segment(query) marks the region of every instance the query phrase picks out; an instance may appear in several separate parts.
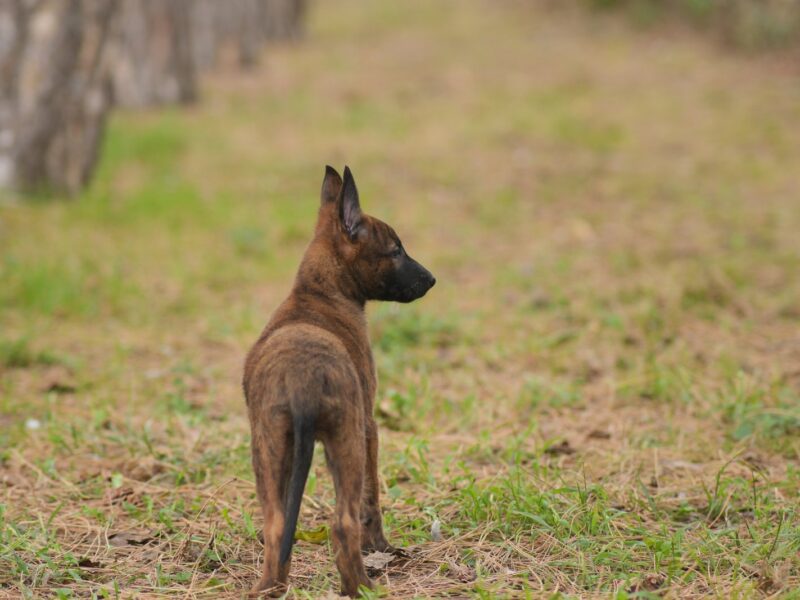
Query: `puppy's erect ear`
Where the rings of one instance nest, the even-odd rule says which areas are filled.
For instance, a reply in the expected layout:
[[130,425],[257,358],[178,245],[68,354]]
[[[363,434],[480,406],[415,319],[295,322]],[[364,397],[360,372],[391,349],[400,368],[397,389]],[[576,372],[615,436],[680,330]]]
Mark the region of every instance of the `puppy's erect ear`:
[[351,240],[354,241],[358,235],[362,220],[362,215],[359,202],[358,191],[350,169],[346,166],[344,170],[344,177],[339,202],[339,216],[343,229]]
[[321,205],[331,204],[336,202],[342,187],[342,180],[337,171],[332,166],[326,166],[326,170],[321,189]]

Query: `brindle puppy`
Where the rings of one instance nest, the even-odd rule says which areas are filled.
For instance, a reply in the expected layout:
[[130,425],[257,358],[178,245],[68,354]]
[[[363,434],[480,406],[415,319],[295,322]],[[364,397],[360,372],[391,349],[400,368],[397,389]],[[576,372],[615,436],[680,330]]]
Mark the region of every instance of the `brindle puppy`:
[[392,227],[361,212],[357,189],[349,167],[345,167],[344,180],[328,165],[322,187],[319,214],[315,234],[304,255],[290,296],[281,304],[246,358],[243,383],[252,431],[252,460],[264,521],[264,561],[262,578],[252,591],[255,595],[266,592],[281,594],[286,589],[292,547],[302,497],[312,459],[315,440],[321,440],[336,489],[336,512],[332,530],[333,547],[344,595],[356,596],[360,585],[372,587],[362,562],[362,552],[395,550],[384,537],[379,501],[379,483],[377,471],[378,437],[373,412],[376,378],[365,316],[366,300],[410,302],[423,296],[436,282],[431,273],[408,255]]

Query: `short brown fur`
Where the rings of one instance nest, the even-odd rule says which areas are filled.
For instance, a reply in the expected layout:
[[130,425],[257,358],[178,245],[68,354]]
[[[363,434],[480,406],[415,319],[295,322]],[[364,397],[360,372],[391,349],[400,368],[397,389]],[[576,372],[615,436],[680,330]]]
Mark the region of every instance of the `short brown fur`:
[[252,432],[252,459],[264,521],[264,552],[263,575],[252,591],[255,595],[266,592],[280,594],[286,590],[292,540],[314,440],[322,441],[337,496],[332,541],[344,595],[356,596],[360,585],[372,587],[363,565],[362,551],[396,551],[384,537],[379,499],[377,426],[373,417],[376,377],[365,315],[365,303],[372,298],[408,302],[423,295],[436,282],[429,272],[406,254],[396,234],[387,224],[361,213],[354,179],[346,167],[344,182],[332,168],[327,167],[315,234],[304,255],[289,297],[280,305],[246,358],[243,383]]

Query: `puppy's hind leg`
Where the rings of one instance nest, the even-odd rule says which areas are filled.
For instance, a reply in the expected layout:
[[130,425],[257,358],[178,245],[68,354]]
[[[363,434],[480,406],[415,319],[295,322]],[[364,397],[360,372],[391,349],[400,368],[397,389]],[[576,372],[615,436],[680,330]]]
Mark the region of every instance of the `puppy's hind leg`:
[[284,428],[279,426],[282,419],[272,423],[268,429],[254,425],[252,433],[252,461],[256,479],[256,488],[264,520],[263,531],[264,541],[263,576],[250,592],[250,597],[281,596],[286,590],[289,568],[289,563],[281,565],[279,559],[279,549],[285,525],[286,508],[285,504],[287,487],[292,465],[292,439],[289,434],[287,418]]

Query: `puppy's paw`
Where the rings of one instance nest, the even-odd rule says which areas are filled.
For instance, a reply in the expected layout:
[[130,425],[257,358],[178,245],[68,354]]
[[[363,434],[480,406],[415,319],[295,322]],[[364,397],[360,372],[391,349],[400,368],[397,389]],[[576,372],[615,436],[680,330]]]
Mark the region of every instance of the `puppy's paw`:
[[365,531],[362,535],[362,553],[367,554],[374,552],[379,552],[388,553],[398,557],[408,557],[408,554],[403,550],[395,547],[389,543],[381,531],[376,531]]
[[365,588],[369,590],[375,590],[375,584],[372,579],[371,579],[365,575],[360,581],[358,585],[349,584],[351,585],[343,584],[342,588],[340,591],[340,595],[344,596],[348,596],[352,598],[357,598],[361,596],[360,592],[361,588]]
[[410,558],[410,552],[404,549],[393,546],[384,539],[383,539],[373,544],[365,544],[362,550],[363,553],[368,554],[375,552],[380,552],[390,554],[398,558]]
[[395,547],[391,545],[386,545],[389,547],[383,551],[394,555],[395,557],[405,559],[411,559],[411,550],[407,549]]

